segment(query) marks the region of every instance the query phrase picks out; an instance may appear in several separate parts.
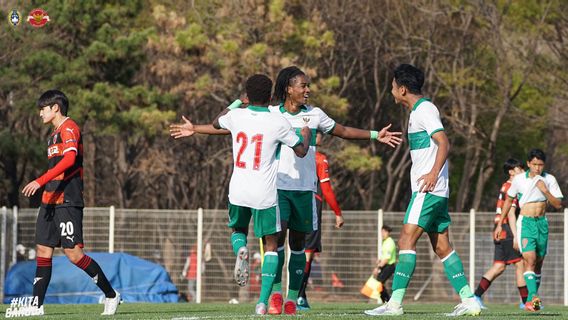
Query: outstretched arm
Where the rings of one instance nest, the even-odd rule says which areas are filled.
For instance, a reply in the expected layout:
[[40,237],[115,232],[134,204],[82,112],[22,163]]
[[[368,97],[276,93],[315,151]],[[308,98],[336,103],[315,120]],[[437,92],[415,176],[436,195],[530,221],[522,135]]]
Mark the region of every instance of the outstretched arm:
[[[196,133],[204,134],[217,135],[226,135],[230,134],[230,131],[223,129],[219,129],[215,128],[213,124],[203,125],[195,125],[188,119],[184,116],[182,116],[183,123],[170,125],[170,134],[173,138],[177,139],[186,137],[190,137]],[[226,109],[218,115],[215,119],[215,123],[218,123],[218,119],[228,111],[228,109]]]
[[367,140],[365,139],[377,140],[394,148],[402,142],[402,138],[400,138],[403,132],[392,132],[387,130],[392,126],[390,124],[379,131],[380,132],[364,130],[356,128],[344,126],[340,124],[336,123],[336,124],[331,134],[345,139],[354,140]]

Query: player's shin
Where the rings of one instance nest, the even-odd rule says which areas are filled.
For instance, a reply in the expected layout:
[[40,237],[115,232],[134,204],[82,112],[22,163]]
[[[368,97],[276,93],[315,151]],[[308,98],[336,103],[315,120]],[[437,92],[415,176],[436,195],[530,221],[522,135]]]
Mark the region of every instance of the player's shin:
[[38,307],[42,306],[50,280],[52,272],[52,259],[50,258],[37,257],[36,260],[37,265],[36,268],[36,274],[34,279],[33,288],[33,296],[38,297]]
[[416,266],[416,252],[413,250],[400,250],[399,255],[399,262],[397,263],[393,279],[393,283],[392,288],[393,292],[391,297],[391,301],[401,304],[405,293]]
[[244,233],[236,231],[231,234],[231,240],[232,246],[235,256],[237,256],[240,248],[246,246],[247,244],[247,237]]
[[112,298],[116,297],[116,293],[110,284],[108,280],[100,267],[97,262],[86,255],[82,255],[84,256],[76,263],[76,266],[84,270],[92,279],[95,283],[104,293],[106,298]]
[[271,293],[274,280],[275,279],[279,262],[277,252],[270,251],[265,253],[262,268],[261,288],[259,300],[258,302],[268,305],[268,300]]
[[282,286],[281,282],[282,276],[282,269],[284,264],[285,256],[284,247],[282,246],[283,247],[278,247],[277,252],[278,261],[277,270],[272,289],[272,292],[281,292],[282,290]]
[[452,251],[449,255],[442,259],[446,275],[452,286],[459,295],[462,300],[473,297],[473,294],[467,282],[465,275],[464,269],[461,260],[455,251]]
[[306,256],[304,250],[299,251],[291,251],[289,265],[288,267],[290,284],[289,282],[288,290],[287,299],[295,302],[298,297],[298,293],[301,286],[302,281],[306,264]]

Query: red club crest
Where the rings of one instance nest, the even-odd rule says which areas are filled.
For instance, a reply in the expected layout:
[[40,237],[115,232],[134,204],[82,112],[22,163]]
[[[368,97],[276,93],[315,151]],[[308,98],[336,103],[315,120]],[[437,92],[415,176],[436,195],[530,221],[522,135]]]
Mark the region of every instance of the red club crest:
[[42,9],[38,8],[34,9],[30,12],[27,20],[32,26],[37,28],[42,27],[49,21],[50,21],[49,17],[46,11]]

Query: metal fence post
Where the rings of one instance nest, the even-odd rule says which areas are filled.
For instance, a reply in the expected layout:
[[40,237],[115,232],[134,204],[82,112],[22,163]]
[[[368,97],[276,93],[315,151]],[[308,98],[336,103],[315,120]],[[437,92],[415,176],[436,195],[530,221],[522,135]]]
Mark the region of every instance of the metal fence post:
[[11,265],[13,265],[17,263],[17,252],[16,250],[18,242],[18,208],[17,206],[13,206],[12,213],[13,213],[12,230],[12,261]]
[[4,289],[5,276],[6,254],[6,247],[7,225],[7,210],[6,206],[3,206],[0,211],[1,219],[1,225],[0,248],[0,286],[1,284],[0,291],[0,301],[3,301],[4,296],[4,292],[3,287]]
[[114,237],[115,231],[114,233],[115,227],[115,207],[110,205],[109,212],[109,253],[114,253],[114,245],[115,241]]
[[565,208],[563,217],[564,223],[564,243],[563,248],[564,262],[563,266],[564,276],[564,306],[568,306],[568,208]]
[[380,260],[381,258],[382,243],[381,230],[382,230],[384,213],[382,209],[377,210],[377,260]]
[[197,223],[197,269],[196,290],[196,303],[201,303],[202,276],[203,242],[203,209],[199,208],[197,212],[198,216]]
[[470,209],[469,219],[470,221],[470,233],[469,240],[470,244],[469,249],[469,284],[470,288],[474,288],[475,282],[475,232],[476,234],[475,226],[476,228],[475,219],[476,214],[475,209]]

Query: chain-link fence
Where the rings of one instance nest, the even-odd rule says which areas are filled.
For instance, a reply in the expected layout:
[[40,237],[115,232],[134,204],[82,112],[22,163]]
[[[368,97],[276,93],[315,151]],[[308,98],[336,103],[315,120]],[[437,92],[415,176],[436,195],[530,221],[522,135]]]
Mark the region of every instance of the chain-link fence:
[[[123,252],[158,263],[164,267],[181,293],[187,293],[187,281],[181,276],[183,267],[192,246],[202,242],[202,251],[201,298],[201,302],[238,300],[242,302],[251,301],[258,296],[259,262],[254,259],[256,252],[260,252],[259,241],[253,237],[252,227],[248,239],[251,252],[251,284],[244,288],[239,288],[232,280],[234,261],[230,240],[230,230],[226,225],[228,220],[226,210],[203,210],[201,238],[198,233],[198,210],[149,210],[98,208],[85,208],[83,226],[86,252]],[[334,229],[334,213],[324,211],[322,225],[322,240],[323,250],[312,266],[311,282],[308,288],[309,301],[366,301],[359,291],[371,274],[377,258],[379,217],[393,228],[392,237],[398,239],[404,214],[400,212],[386,212],[380,215],[375,211],[344,211],[345,225],[341,230]],[[494,213],[477,212],[473,213],[452,213],[451,242],[464,263],[466,275],[470,275],[470,267],[474,268],[475,280],[469,280],[476,285],[480,278],[493,262],[493,242],[491,236]],[[414,276],[407,291],[406,302],[416,298],[421,302],[433,302],[457,300],[457,296],[447,280],[441,263],[432,250],[428,239],[425,234],[417,246],[417,264]],[[34,232],[37,209],[4,209],[0,211],[2,250],[2,277],[12,264],[19,260],[33,260]],[[544,265],[540,294],[548,304],[565,303],[565,257],[564,252],[566,216],[561,213],[547,213],[550,225],[549,248]],[[488,302],[517,302],[518,298],[514,269],[512,265],[491,287],[484,297]],[[475,228],[475,236],[470,234],[472,221]],[[470,252],[475,252],[475,259],[470,259]],[[286,271],[283,276],[283,284],[286,285]],[[470,247],[472,238],[476,246]],[[61,250],[56,250],[56,254],[62,254]],[[3,276],[0,284],[4,287]]]

